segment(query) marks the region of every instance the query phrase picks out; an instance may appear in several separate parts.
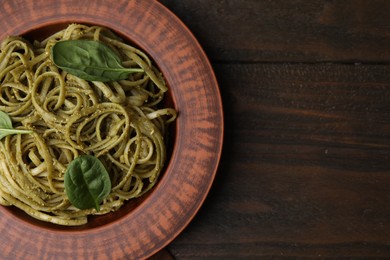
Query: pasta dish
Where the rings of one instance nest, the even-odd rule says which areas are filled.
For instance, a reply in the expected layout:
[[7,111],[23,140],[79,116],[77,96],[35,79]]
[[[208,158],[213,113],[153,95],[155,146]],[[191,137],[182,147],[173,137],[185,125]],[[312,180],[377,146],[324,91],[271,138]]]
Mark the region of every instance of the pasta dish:
[[[0,141],[0,204],[4,206],[15,206],[37,219],[61,225],[82,225],[87,223],[87,216],[107,213],[118,210],[126,201],[143,195],[155,185],[167,159],[166,141],[169,124],[175,120],[177,113],[174,108],[164,107],[164,96],[168,88],[161,73],[145,53],[123,41],[111,31],[103,27],[71,24],[65,29],[57,32],[42,41],[29,42],[20,36],[11,36],[1,42],[0,61],[0,111],[12,120],[12,129],[26,132],[13,132],[3,127],[6,132]],[[133,71],[115,80],[94,80],[75,75],[69,65],[69,71],[56,64],[54,46],[64,41],[73,41],[69,44],[85,44],[89,41],[102,43],[120,58],[120,65]],[[72,162],[83,156],[89,156],[97,159],[107,171],[109,178],[109,186],[104,186],[107,191],[102,197],[101,183],[94,163],[90,164],[80,162],[76,171]],[[83,59],[88,59],[91,54],[84,51],[87,47],[81,46],[79,55],[58,45],[58,49],[73,56],[74,69],[85,71],[98,69],[90,64],[81,66]],[[88,197],[99,197],[96,207],[81,207],[72,201],[83,200]],[[74,195],[75,190],[68,187],[65,180],[68,173],[70,182],[77,183],[76,176],[89,190],[82,189]],[[110,66],[105,53],[99,53],[100,44],[94,55]],[[99,73],[112,77],[108,69],[102,69]]]

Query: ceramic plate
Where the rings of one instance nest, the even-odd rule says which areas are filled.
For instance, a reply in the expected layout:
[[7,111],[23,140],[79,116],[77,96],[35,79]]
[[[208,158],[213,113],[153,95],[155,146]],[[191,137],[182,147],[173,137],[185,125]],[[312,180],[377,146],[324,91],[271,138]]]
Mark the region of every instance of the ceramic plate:
[[87,225],[79,227],[64,227],[36,221],[14,207],[0,207],[0,259],[140,259],[149,257],[172,241],[186,226],[197,212],[204,200],[214,179],[221,154],[223,135],[223,117],[221,99],[217,83],[211,66],[202,49],[194,37],[178,18],[157,1],[147,0],[98,0],[94,1],[76,0],[3,0],[0,6],[0,40],[9,35],[22,35],[29,38],[40,38],[62,28],[71,22],[98,25],[108,27],[149,54],[161,70],[170,88],[170,102],[178,110],[179,115],[172,130],[170,153],[166,168],[155,188],[144,197],[129,202],[117,212],[102,216],[91,218]]

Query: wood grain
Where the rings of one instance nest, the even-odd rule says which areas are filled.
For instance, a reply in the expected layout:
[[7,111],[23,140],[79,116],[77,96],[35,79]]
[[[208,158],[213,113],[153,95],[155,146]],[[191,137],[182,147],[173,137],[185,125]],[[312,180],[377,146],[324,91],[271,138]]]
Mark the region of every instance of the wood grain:
[[177,259],[388,259],[390,252],[390,110],[389,106],[390,94],[390,29],[390,3],[384,0],[366,1],[299,0],[287,1],[250,0],[236,1],[183,1],[161,0],[185,22],[204,47],[216,71],[223,99],[226,125],[223,154],[216,180],[204,205],[189,227],[168,248]]
[[390,45],[390,6],[387,0],[376,0],[372,1],[356,0],[337,1],[317,0],[310,1],[300,0],[286,1],[282,0],[270,1],[266,0],[220,1],[210,1],[204,0],[184,1],[162,0],[160,1],[178,15],[197,37],[208,54],[213,61],[268,62],[315,62],[319,61],[334,62],[369,62],[373,63],[390,61],[390,51],[386,46]]
[[390,109],[388,105],[390,97],[390,65],[305,64],[214,64],[220,84],[225,107],[226,121],[226,135],[223,155],[215,183],[205,204],[193,222],[168,248],[179,259],[234,259],[241,258],[256,259],[290,257],[384,258],[390,255],[390,157]]

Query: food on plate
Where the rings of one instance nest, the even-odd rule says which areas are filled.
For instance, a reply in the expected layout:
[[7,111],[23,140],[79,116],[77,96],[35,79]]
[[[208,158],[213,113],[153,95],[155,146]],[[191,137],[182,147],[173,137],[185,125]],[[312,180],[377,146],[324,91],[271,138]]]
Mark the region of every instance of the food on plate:
[[72,24],[41,41],[30,42],[20,36],[11,36],[1,42],[0,62],[0,205],[16,206],[34,218],[61,225],[81,225],[87,223],[87,216],[103,214],[117,210],[128,200],[142,196],[155,185],[167,159],[166,142],[169,124],[175,120],[177,113],[174,108],[166,107],[164,100],[168,88],[161,73],[145,52],[125,42],[106,27]]

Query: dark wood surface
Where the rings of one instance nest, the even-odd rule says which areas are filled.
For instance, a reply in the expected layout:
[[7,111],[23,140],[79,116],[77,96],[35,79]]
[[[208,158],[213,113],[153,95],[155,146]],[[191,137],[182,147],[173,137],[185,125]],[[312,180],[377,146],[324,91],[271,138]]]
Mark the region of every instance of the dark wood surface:
[[210,1],[206,0],[160,1],[176,14],[196,36],[211,61],[219,82],[224,105],[225,121],[225,138],[222,158],[214,184],[203,206],[190,224],[160,255],[165,260],[169,252],[174,259],[217,259],[318,258],[390,258],[390,11],[390,1],[377,1],[349,0],[344,1],[318,0],[309,1],[229,0]]

